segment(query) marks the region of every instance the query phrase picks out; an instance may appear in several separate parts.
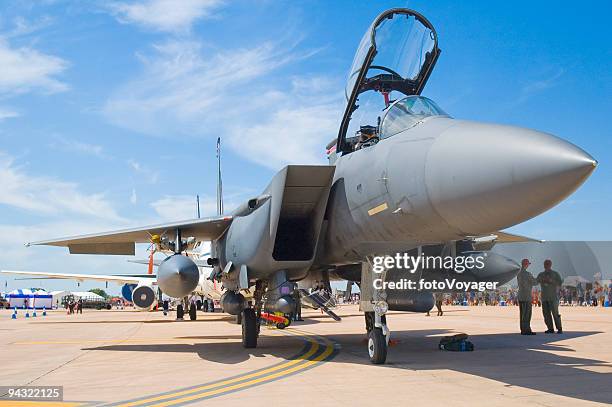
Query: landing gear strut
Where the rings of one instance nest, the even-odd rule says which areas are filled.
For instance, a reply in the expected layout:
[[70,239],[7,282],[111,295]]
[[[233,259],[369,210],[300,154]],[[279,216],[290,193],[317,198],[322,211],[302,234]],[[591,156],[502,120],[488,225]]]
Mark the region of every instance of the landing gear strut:
[[[365,315],[366,330],[368,335],[368,353],[371,363],[376,364],[381,364],[385,363],[387,355],[390,332],[387,326],[386,319],[386,314],[388,310],[387,298],[385,290],[375,289],[373,283],[374,273],[373,273],[370,261],[362,263],[361,272],[361,282],[360,287],[361,293],[360,310],[364,311]],[[381,273],[376,274],[376,278],[380,278],[385,282],[386,270]]]

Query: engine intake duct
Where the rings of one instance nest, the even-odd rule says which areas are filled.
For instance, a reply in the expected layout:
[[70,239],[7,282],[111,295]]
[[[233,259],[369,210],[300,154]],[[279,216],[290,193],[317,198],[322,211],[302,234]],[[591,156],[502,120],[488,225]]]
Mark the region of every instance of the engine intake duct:
[[132,293],[132,300],[135,306],[142,309],[147,309],[151,307],[154,303],[155,299],[155,293],[153,287],[142,285],[135,288]]
[[327,166],[287,166],[284,185],[279,186],[283,191],[273,191],[271,196],[282,196],[273,250],[273,258],[277,261],[308,261],[314,257],[314,252],[319,233],[321,220],[324,212],[327,195],[334,168]]

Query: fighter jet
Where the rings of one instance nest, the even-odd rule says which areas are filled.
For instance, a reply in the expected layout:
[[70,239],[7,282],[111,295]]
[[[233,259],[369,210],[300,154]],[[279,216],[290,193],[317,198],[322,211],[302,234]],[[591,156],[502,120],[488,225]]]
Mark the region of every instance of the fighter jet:
[[[340,278],[361,283],[361,308],[365,315],[370,362],[385,363],[390,332],[385,315],[390,310],[425,312],[434,305],[431,291],[376,290],[372,286],[372,257],[400,253],[460,256],[484,255],[485,267],[477,273],[467,272],[460,274],[463,280],[508,282],[515,277],[519,266],[512,260],[488,251],[495,242],[528,240],[500,231],[539,215],[565,199],[587,179],[598,163],[582,149],[550,134],[523,128],[454,119],[434,102],[421,94],[440,55],[437,32],[426,18],[413,10],[398,8],[385,11],[376,18],[363,37],[355,55],[346,86],[346,106],[336,138],[327,146],[329,165],[288,165],[276,174],[262,193],[225,215],[87,235],[34,242],[28,245],[66,246],[73,254],[134,254],[136,243],[148,243],[152,235],[162,236],[161,245],[175,253],[158,266],[157,281],[161,289],[182,296],[193,291],[198,282],[199,271],[192,259],[182,254],[190,237],[211,241],[210,278],[223,284],[226,291],[221,301],[224,311],[242,316],[242,343],[245,348],[257,347],[261,311],[292,312],[296,284]],[[253,301],[246,301],[240,290],[254,289]],[[383,278],[394,279],[394,270],[389,270]],[[453,271],[439,270],[440,277]]]

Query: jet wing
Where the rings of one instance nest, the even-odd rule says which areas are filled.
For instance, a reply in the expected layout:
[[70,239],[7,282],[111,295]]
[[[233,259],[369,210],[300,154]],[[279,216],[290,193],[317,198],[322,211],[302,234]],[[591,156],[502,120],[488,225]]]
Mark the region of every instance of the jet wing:
[[189,220],[135,228],[92,234],[26,243],[26,246],[37,245],[44,245],[68,247],[71,254],[98,254],[121,255],[135,255],[135,243],[149,243],[152,235],[164,236],[167,232],[172,235],[177,228],[181,230],[182,236],[192,236],[200,240],[215,240],[223,234],[233,220],[232,216],[220,216],[209,218]]
[[541,243],[545,241],[543,240],[528,237],[521,235],[513,234],[506,232],[498,231],[493,234],[498,237],[496,239],[497,243],[505,243],[528,242],[539,242]]
[[92,280],[96,281],[113,282],[121,284],[138,284],[144,281],[151,282],[150,278],[137,277],[133,276],[106,275],[86,274],[55,273],[23,271],[5,270],[1,270],[0,273],[5,274],[11,274],[36,277],[43,277],[53,279],[71,279],[79,281]]
[[501,231],[497,231],[489,235],[476,237],[472,238],[473,243],[475,250],[490,250],[495,244],[500,243],[509,243],[532,242],[537,242],[541,243],[545,241],[537,239]]

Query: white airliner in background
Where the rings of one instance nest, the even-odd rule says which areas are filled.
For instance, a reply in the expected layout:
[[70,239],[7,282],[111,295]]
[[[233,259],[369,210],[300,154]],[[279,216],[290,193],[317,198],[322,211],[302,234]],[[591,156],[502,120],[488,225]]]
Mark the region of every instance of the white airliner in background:
[[[124,299],[133,303],[138,310],[150,310],[156,305],[159,298],[156,274],[152,274],[152,266],[157,266],[164,260],[153,259],[150,265],[151,267],[148,274],[116,275],[88,274],[60,273],[10,270],[1,270],[0,273],[36,277],[44,277],[52,279],[72,279],[80,282],[90,280],[108,282],[114,282],[122,285],[121,294]],[[207,260],[210,256],[207,242],[197,241],[191,250],[185,251],[184,254],[192,258],[200,271],[199,283],[192,294],[208,300],[219,300],[223,292],[221,285],[208,279],[212,267],[207,264]],[[133,263],[144,264],[149,264],[150,260],[145,259],[141,260],[127,260]],[[195,315],[194,311],[191,315]]]

